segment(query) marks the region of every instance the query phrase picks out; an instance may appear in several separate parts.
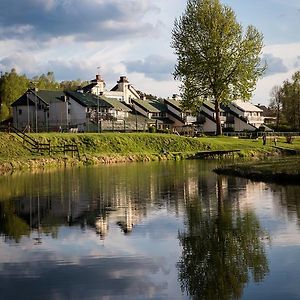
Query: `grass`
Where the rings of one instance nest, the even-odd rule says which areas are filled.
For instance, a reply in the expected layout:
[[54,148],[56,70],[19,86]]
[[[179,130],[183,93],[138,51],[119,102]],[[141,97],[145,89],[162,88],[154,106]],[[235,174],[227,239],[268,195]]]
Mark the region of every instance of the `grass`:
[[246,162],[228,166],[216,168],[215,172],[219,174],[230,175],[248,178],[250,179],[269,182],[285,183],[295,184],[300,185],[300,156],[288,156],[288,157],[264,160],[261,160],[254,163],[252,162]]
[[[85,158],[85,162],[79,162],[67,156],[66,158],[62,152],[53,152],[51,156],[46,154],[42,155],[32,153],[23,146],[16,136],[4,133],[0,133],[0,170],[2,165],[16,165],[17,168],[30,168],[35,165],[55,164],[55,160],[61,164],[69,161],[73,164],[93,164],[101,162],[112,162],[123,161],[124,158],[130,158],[127,160],[140,160],[171,159],[184,158],[188,156],[204,150],[242,150],[237,155],[241,157],[265,157],[277,153],[270,141],[263,147],[261,139],[257,140],[241,139],[229,137],[203,137],[195,138],[178,136],[173,134],[137,133],[101,133],[103,134],[91,133],[78,134],[72,133],[58,133],[30,134],[33,138],[42,142],[50,142],[52,147],[56,150],[64,144],[76,143],[79,148],[81,156]],[[300,138],[297,138],[292,145],[286,144],[284,139],[278,139],[277,146],[285,148],[300,149]]]

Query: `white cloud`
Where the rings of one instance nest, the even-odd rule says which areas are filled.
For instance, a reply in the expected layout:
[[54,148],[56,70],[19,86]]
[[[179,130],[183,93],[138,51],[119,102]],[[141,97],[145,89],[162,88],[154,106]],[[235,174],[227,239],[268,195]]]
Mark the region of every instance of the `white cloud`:
[[[277,59],[273,60],[281,63],[285,68],[285,72],[273,72],[268,76],[263,78],[259,81],[255,92],[253,98],[253,102],[267,105],[269,104],[270,94],[271,89],[276,85],[282,85],[283,81],[291,78],[292,74],[298,70],[300,61],[299,57],[300,49],[300,43],[292,43],[288,44],[279,44],[266,46],[263,51],[266,56]],[[284,71],[283,69],[280,71]]]

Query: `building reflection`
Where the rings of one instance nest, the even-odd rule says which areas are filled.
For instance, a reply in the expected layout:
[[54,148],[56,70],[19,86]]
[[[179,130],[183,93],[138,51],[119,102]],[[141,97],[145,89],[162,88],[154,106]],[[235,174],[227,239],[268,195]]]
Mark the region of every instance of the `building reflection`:
[[[130,167],[126,168],[114,167],[76,170],[72,169],[54,173],[50,172],[42,174],[31,174],[21,178],[15,177],[19,187],[16,195],[13,190],[7,190],[7,200],[0,203],[0,214],[6,226],[1,226],[2,233],[9,237],[18,241],[22,235],[32,235],[36,244],[42,243],[42,235],[50,235],[54,238],[56,237],[60,226],[79,226],[83,229],[92,229],[102,240],[108,236],[110,224],[116,224],[124,234],[130,234],[136,225],[148,216],[149,210],[164,208],[179,215],[185,205],[184,200],[192,195],[196,195],[199,189],[198,172],[197,167],[189,166],[188,171],[184,165],[180,165],[176,168],[172,165],[155,165],[154,169],[142,168]],[[17,220],[13,222],[6,222],[8,216]],[[14,227],[15,231],[7,228],[7,226]],[[186,176],[192,172],[193,176]],[[174,177],[174,168],[176,173]]]
[[[198,163],[171,163],[151,164],[146,168],[142,165],[111,166],[99,168],[67,169],[60,172],[48,172],[41,174],[31,174],[1,178],[6,183],[0,182],[2,187],[0,193],[3,199],[0,203],[1,231],[7,238],[11,238],[17,241],[24,235],[34,236],[35,242],[40,244],[43,235],[57,237],[58,231],[61,226],[79,226],[83,229],[93,230],[102,240],[108,237],[111,225],[118,226],[124,234],[130,234],[137,224],[141,223],[148,215],[150,211],[163,208],[177,215],[185,215],[187,205],[194,205],[194,199],[201,199],[202,210],[209,214],[214,214],[218,209],[216,198],[222,197],[225,202],[230,200],[231,207],[236,211],[245,209],[248,202],[244,200],[241,204],[240,198],[247,199],[261,183],[252,183],[246,180],[234,178],[223,178],[219,186],[223,186],[221,190],[216,185],[216,175],[209,170],[202,170],[202,165]],[[279,209],[285,207],[288,215],[296,213],[299,221],[300,204],[295,195],[300,192],[294,188],[275,186],[271,187],[280,197],[278,201]]]

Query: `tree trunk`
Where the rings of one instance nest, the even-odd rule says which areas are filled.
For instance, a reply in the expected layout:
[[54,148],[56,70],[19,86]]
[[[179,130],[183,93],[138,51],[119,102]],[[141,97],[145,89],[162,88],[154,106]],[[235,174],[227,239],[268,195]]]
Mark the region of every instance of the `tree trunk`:
[[220,107],[219,100],[215,100],[215,105],[216,121],[216,133],[217,137],[218,135],[222,135],[222,130],[220,116]]
[[276,131],[278,131],[280,119],[280,105],[277,105],[276,120]]

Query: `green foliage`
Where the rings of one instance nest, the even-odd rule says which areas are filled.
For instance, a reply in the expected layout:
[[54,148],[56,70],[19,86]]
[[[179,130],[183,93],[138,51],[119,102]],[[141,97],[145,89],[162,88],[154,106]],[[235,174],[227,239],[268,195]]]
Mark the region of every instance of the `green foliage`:
[[225,104],[238,98],[246,100],[249,100],[255,87],[257,80],[263,73],[264,69],[261,65],[260,56],[263,45],[263,36],[253,26],[249,26],[243,36],[243,27],[237,22],[235,14],[231,8],[221,4],[219,0],[188,0],[186,10],[182,17],[175,21],[172,38],[172,46],[175,50],[177,57],[177,64],[175,70],[174,77],[183,81],[182,89],[186,108],[197,109],[204,99],[209,99],[214,101],[217,115],[217,133],[221,134],[221,125],[219,117],[219,106],[221,102]]
[[[272,90],[272,96],[270,105],[271,107],[275,106],[277,113],[277,127],[284,125],[288,126],[293,130],[300,130],[300,71],[293,74],[291,81],[288,80],[284,81],[281,87],[275,87],[276,90]],[[279,120],[282,122],[279,124]]]
[[24,75],[17,74],[16,70],[12,69],[10,72],[6,72],[0,79],[0,122],[7,119],[11,116],[11,104],[18,99],[21,95],[25,93],[28,88],[37,88],[40,90],[76,90],[80,86],[89,84],[87,81],[81,81],[80,79],[69,81],[56,82],[53,71],[46,74],[42,74],[38,76],[34,76],[31,80]]
[[216,199],[210,199],[209,203],[200,198],[194,199],[188,199],[187,204],[186,230],[179,232],[178,236],[182,249],[182,254],[180,260],[177,264],[182,291],[185,291],[195,299],[237,299],[241,298],[244,286],[249,281],[251,273],[255,282],[260,282],[269,271],[268,263],[262,239],[269,237],[262,229],[256,216],[253,211],[248,210],[242,211],[239,206],[238,195],[232,190],[225,196],[221,180],[219,179],[217,186],[217,190]]
[[1,103],[0,112],[0,122],[8,119],[10,115],[10,111],[6,103]]
[[1,121],[7,119],[11,114],[10,105],[17,99],[26,91],[29,86],[29,81],[25,75],[18,75],[15,69],[13,69],[8,73],[7,71],[0,79],[0,108],[1,106],[0,117]]
[[79,88],[83,86],[85,86],[89,84],[89,82],[87,81],[83,81],[79,79],[75,80],[65,81],[63,81],[59,83],[60,89],[66,91],[75,91]]
[[53,72],[49,72],[45,75],[46,74],[41,74],[43,75],[33,77],[31,81],[31,87],[35,87],[41,90],[57,90],[60,88],[58,83],[55,80],[54,74]]

